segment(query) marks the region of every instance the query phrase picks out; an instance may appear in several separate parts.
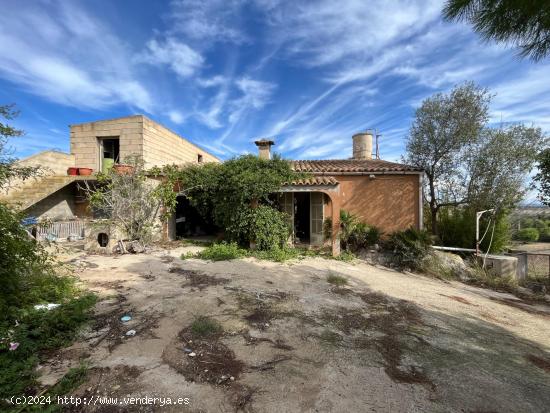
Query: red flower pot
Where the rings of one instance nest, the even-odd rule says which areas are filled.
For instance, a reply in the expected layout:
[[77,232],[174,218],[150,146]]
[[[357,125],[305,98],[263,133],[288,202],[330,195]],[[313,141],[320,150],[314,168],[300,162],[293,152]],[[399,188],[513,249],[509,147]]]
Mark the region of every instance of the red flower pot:
[[124,175],[129,174],[130,174],[133,172],[134,168],[132,165],[120,164],[116,164],[113,166],[113,170],[118,174]]
[[82,168],[78,168],[79,175],[81,175],[88,176],[92,174],[93,170],[92,168],[84,168],[80,167]]
[[78,175],[78,169],[80,168],[74,167],[69,167],[67,170],[67,174],[71,176],[74,176]]

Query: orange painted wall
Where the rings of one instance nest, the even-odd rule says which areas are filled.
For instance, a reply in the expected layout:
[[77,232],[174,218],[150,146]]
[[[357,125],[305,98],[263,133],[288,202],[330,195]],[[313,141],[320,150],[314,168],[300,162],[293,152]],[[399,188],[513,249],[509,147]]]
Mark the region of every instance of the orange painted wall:
[[[419,198],[419,175],[377,175],[372,179],[365,175],[334,175],[340,184],[340,190],[341,208],[356,215],[368,224],[379,227],[386,234],[413,226],[418,228],[420,223]],[[325,216],[331,216],[329,204],[325,208]]]

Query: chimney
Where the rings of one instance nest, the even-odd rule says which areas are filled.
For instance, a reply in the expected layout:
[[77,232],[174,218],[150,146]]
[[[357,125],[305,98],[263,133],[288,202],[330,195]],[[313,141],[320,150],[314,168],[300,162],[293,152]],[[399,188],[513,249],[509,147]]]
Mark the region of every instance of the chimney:
[[352,159],[357,160],[363,160],[372,159],[372,152],[373,136],[372,131],[368,130],[365,132],[358,133],[353,135],[353,155]]
[[274,141],[267,139],[262,139],[255,141],[255,143],[258,147],[259,151],[259,157],[262,159],[271,159],[271,152],[270,150],[271,146],[275,144]]

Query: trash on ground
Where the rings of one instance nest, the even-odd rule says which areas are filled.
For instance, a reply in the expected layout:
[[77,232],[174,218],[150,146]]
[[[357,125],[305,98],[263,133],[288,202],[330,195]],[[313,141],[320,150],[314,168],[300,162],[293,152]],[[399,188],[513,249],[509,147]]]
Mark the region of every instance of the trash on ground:
[[184,350],[183,348],[184,352],[188,353],[192,353],[193,351],[192,349],[188,348],[184,348]]
[[130,330],[126,332],[126,336],[135,336],[136,334],[136,330],[132,330],[134,329]]
[[124,315],[120,320],[123,322],[130,322],[128,321],[132,320],[132,317],[128,315]]
[[54,309],[60,306],[60,304],[50,303],[46,304],[39,304],[34,306],[35,311],[36,310],[40,310],[44,309],[49,311],[50,310]]
[[195,357],[196,355],[196,353],[192,352],[187,355],[190,357]]
[[14,351],[18,348],[20,343],[16,342],[10,342],[9,345],[9,351]]

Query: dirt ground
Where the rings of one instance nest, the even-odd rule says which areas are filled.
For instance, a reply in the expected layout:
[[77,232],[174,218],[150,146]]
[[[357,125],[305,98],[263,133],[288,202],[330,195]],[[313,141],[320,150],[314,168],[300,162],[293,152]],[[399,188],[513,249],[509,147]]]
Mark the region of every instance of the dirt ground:
[[[82,282],[104,299],[97,304],[95,319],[79,341],[40,368],[42,383],[51,385],[71,367],[84,360],[90,365],[88,380],[73,393],[78,396],[188,397],[190,405],[173,407],[146,406],[134,407],[98,406],[72,409],[76,411],[318,412],[544,412],[550,407],[550,306],[526,303],[511,295],[373,266],[360,261],[348,263],[314,257],[285,264],[247,259],[219,262],[179,259],[181,254],[200,247],[183,247],[142,254],[106,257],[67,250],[61,258],[75,266]],[[192,321],[206,317],[223,327],[203,337],[192,328]],[[326,282],[329,275],[343,276],[348,284],[338,287]],[[132,320],[123,324],[121,316],[130,315]],[[132,328],[136,336],[125,335]]]

